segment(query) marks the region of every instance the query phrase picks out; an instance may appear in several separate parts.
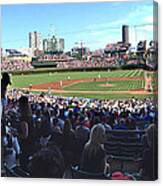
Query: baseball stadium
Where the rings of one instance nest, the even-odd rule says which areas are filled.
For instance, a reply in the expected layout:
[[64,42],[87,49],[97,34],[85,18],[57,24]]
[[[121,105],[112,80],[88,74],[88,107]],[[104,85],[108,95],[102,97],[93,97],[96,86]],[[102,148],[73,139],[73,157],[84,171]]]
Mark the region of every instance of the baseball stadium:
[[[137,6],[137,14],[146,12],[138,10],[145,7],[135,3],[131,5],[125,2],[115,4],[103,3],[97,7],[100,3],[50,4],[35,5],[17,5],[3,8],[6,23],[9,17],[14,22],[13,31],[19,19],[29,10],[28,14],[21,21],[21,26],[25,25],[23,35],[26,28],[39,28],[45,31],[45,24],[51,19],[59,24],[63,21],[64,30],[62,38],[53,33],[42,39],[38,31],[29,32],[28,36],[29,42],[29,47],[21,50],[9,48],[1,48],[1,72],[1,177],[54,178],[83,179],[128,180],[154,181],[158,179],[158,76],[158,44],[157,39],[152,37],[154,33],[144,33],[150,38],[141,37],[140,41],[136,30],[148,28],[155,23],[142,19],[139,24],[139,16],[132,14]],[[120,20],[128,12],[135,22],[124,26],[125,20],[121,26],[115,14],[115,8],[119,8]],[[83,41],[77,42],[77,46],[72,45],[79,37],[81,32],[86,34],[86,39],[91,41],[92,36],[94,48],[88,47]],[[136,41],[129,40],[129,28],[134,29]],[[96,29],[93,33],[89,26],[95,21],[95,26],[102,26],[100,30]],[[84,30],[68,33],[71,25]],[[103,30],[103,21],[102,16],[106,17],[108,28]],[[153,4],[149,6],[151,13],[146,18],[153,17]],[[33,20],[38,18],[34,26],[30,27],[32,20],[27,19],[32,16]],[[98,43],[94,34],[100,34],[98,38],[103,44]],[[63,18],[60,13],[65,9],[64,21],[58,19]],[[20,26],[15,35],[23,34]],[[69,50],[65,50],[64,45],[65,40],[69,46]],[[13,19],[10,14],[12,8],[20,11],[14,11]],[[92,10],[92,14],[84,11],[88,7]],[[122,33],[122,38],[119,42],[119,29]],[[14,34],[9,34],[8,38],[13,39]],[[33,10],[39,14],[32,14]],[[87,15],[85,21],[83,13]],[[77,13],[72,15],[72,10]],[[82,25],[79,20],[84,20]],[[3,31],[5,36],[8,32]],[[71,37],[65,36],[69,33]],[[36,24],[41,20],[40,25]],[[14,17],[19,12],[19,16]],[[76,18],[80,19],[73,22]],[[3,46],[11,46],[7,44]]]
[[[27,177],[36,176],[49,177],[49,172],[46,174],[42,168],[37,175],[37,165],[40,157],[29,161],[30,166],[36,165],[35,167],[27,169],[27,161],[24,160],[28,153],[31,155],[35,154],[39,156],[38,152],[38,148],[43,157],[45,153],[53,153],[48,151],[54,146],[60,150],[63,155],[55,155],[57,159],[53,162],[54,164],[50,171],[57,170],[61,172],[50,177],[76,178],[105,179],[142,180],[154,180],[157,176],[156,165],[150,165],[153,171],[148,171],[149,161],[153,156],[148,157],[148,159],[143,159],[152,151],[146,151],[149,147],[145,144],[147,139],[146,135],[153,135],[156,127],[154,123],[157,123],[157,95],[158,91],[157,78],[157,72],[155,60],[149,64],[146,58],[135,61],[130,60],[128,55],[128,60],[126,60],[124,65],[119,65],[117,58],[115,62],[107,63],[102,60],[98,62],[95,67],[93,61],[78,60],[68,61],[64,62],[65,68],[59,66],[61,62],[52,67],[47,67],[47,63],[43,61],[45,67],[35,67],[32,62],[24,67],[25,70],[18,70],[8,71],[11,84],[8,88],[8,103],[5,109],[6,114],[2,115],[2,121],[12,135],[17,137],[21,144],[25,154],[21,153],[18,147],[16,153],[20,155],[19,164],[10,161],[7,155],[4,155],[5,164],[3,164],[6,176],[19,177]],[[81,157],[85,145],[88,141],[92,131],[96,130],[96,127],[106,132],[106,140],[104,144],[107,160],[107,174],[94,172],[99,167],[92,164],[93,169],[85,165],[88,169],[80,170],[79,168],[81,161],[85,161]],[[18,107],[21,108],[26,119],[28,111],[26,104],[31,104],[32,119],[31,136],[25,140],[25,147],[19,135],[20,129],[18,124],[20,121]],[[55,162],[59,161],[61,170],[56,167]],[[157,154],[157,143],[152,150]],[[44,166],[48,169],[48,160],[46,160]],[[156,143],[152,136],[151,143]],[[91,156],[94,158],[93,162],[95,162],[97,157]],[[66,130],[70,132],[68,136]],[[105,66],[101,65],[105,62]],[[65,129],[67,125],[69,129]],[[55,148],[55,152],[59,152]],[[100,140],[100,135],[97,140]]]

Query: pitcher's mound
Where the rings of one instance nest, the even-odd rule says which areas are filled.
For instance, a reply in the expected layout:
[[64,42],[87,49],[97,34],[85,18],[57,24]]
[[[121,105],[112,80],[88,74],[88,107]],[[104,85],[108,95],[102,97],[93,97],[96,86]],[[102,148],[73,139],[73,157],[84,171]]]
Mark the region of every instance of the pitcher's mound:
[[116,85],[107,83],[105,84],[101,84],[98,86],[103,87],[114,87]]

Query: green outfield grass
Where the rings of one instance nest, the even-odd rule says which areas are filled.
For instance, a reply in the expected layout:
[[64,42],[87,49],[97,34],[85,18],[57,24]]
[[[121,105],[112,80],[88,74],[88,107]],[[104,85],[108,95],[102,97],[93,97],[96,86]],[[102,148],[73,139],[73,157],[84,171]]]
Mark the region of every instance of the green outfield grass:
[[143,72],[139,70],[125,70],[123,71],[113,71],[109,72],[105,71],[85,72],[61,72],[36,74],[24,75],[13,75],[12,79],[13,85],[13,87],[28,87],[30,83],[31,84],[33,85],[36,84],[40,84],[44,83],[53,82],[61,80],[66,80],[68,79],[68,75],[71,79],[75,79],[92,78],[97,78],[100,73],[101,77],[129,77],[134,76],[136,77],[143,76]]
[[[69,76],[71,78],[69,79],[73,79],[94,78],[98,78],[98,77],[100,73],[101,78],[106,77],[114,77],[118,78],[125,77],[144,77],[144,73],[143,70],[118,70],[116,71],[109,71],[111,72],[106,71],[76,72],[65,72],[43,73],[38,74],[18,75],[13,75],[12,78],[12,86],[14,87],[21,88],[28,87],[30,83],[31,84],[33,85],[59,81],[60,80],[67,80]],[[73,91],[95,91],[91,94],[87,94],[83,92],[81,93],[66,93],[58,94],[56,95],[65,96],[70,96],[85,97],[89,98],[110,99],[119,99],[135,97],[138,98],[153,97],[153,95],[141,95],[119,94],[99,94],[95,92],[98,91],[118,91],[129,90],[140,89],[144,87],[144,81],[142,80],[138,80],[130,81],[132,80],[129,80],[125,81],[111,81],[107,83],[114,85],[111,87],[104,87],[100,85],[106,85],[106,82],[84,82],[76,84],[71,85],[63,88],[64,90]]]
[[[132,80],[129,80],[125,81],[112,81],[108,82],[110,81],[105,82],[107,81],[101,82],[84,82],[76,84],[74,84],[64,88],[64,90],[74,90],[85,91],[89,90],[94,91],[119,91],[117,90],[121,91],[130,90],[139,89],[144,87],[144,81],[138,80],[130,81]],[[112,86],[113,87],[107,87],[107,83],[110,83],[108,84]]]

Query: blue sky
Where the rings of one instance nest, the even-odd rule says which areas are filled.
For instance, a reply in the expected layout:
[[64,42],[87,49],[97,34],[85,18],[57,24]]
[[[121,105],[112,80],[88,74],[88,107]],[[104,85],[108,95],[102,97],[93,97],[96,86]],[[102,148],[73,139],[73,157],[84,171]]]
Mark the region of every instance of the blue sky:
[[[39,4],[35,4],[5,5],[2,6],[2,48],[28,48],[28,32],[33,31],[37,31],[42,33],[42,37],[46,38],[53,29],[55,34],[56,32],[59,37],[65,38],[65,46],[66,50],[68,50],[75,46],[75,42],[83,41],[85,45],[91,48],[92,50],[100,48],[104,48],[107,43],[113,43],[111,42],[121,41],[121,28],[123,24],[128,24],[130,27],[130,41],[133,43],[144,38],[148,40],[152,39],[152,33],[153,28],[151,24],[153,23],[153,5],[151,0],[142,2],[118,2],[84,3]],[[141,25],[143,24],[148,24],[144,26],[136,27],[136,33],[135,31],[133,25]]]

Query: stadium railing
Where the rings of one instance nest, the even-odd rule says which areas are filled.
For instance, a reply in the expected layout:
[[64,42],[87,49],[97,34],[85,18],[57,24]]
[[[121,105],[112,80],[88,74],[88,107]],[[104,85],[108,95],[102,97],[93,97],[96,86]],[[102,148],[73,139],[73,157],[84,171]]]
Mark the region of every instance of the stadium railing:
[[112,167],[114,168],[116,163],[116,168],[117,166],[119,170],[124,171],[129,171],[134,172],[132,171],[138,172],[141,166],[142,159],[143,155],[143,152],[145,147],[143,139],[143,134],[144,136],[145,132],[144,130],[139,131],[133,130],[113,130],[108,133],[108,136],[107,141],[104,145],[105,149],[107,153],[109,163],[113,165]]
[[6,176],[9,177],[30,177],[30,174],[23,170],[18,166],[15,166],[11,168],[8,167],[6,163],[3,164],[3,165],[5,172]]

